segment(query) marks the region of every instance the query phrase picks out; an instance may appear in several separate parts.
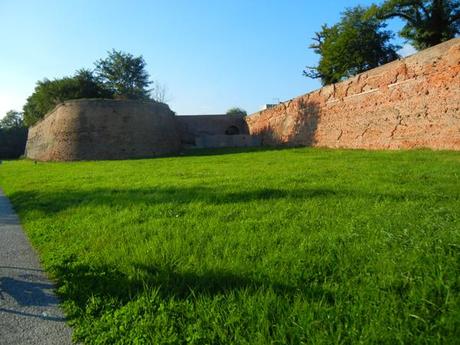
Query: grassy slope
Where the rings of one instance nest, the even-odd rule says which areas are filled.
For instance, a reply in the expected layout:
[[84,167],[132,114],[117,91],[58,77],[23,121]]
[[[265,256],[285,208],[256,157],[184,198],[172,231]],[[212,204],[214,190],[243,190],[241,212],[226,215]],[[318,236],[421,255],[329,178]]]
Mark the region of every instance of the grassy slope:
[[0,166],[0,184],[11,199],[34,245],[38,248],[45,266],[58,280],[62,297],[79,339],[88,343],[259,344],[455,343],[460,337],[460,155],[454,152],[374,152],[307,149],[284,150],[198,156],[129,161],[34,164],[28,161],[6,162]]

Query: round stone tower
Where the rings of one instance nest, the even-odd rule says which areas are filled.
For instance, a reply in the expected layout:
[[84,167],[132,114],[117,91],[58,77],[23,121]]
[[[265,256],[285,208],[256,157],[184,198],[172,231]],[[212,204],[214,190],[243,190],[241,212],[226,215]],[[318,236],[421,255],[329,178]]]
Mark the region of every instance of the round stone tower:
[[56,106],[54,110],[29,130],[26,152],[26,156],[31,159],[45,161],[94,160],[139,158],[156,156],[179,152],[180,148],[180,138],[176,126],[175,115],[166,104],[154,102],[148,102],[125,100],[82,99],[67,101]]

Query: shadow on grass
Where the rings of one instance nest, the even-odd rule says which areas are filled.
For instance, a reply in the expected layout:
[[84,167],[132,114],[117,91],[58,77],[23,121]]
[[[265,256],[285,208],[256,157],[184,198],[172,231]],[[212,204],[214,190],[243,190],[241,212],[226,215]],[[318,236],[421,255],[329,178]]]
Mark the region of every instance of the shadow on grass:
[[273,282],[268,279],[255,279],[231,272],[217,271],[210,271],[201,273],[187,272],[177,272],[172,268],[141,264],[133,264],[136,273],[130,276],[116,268],[105,265],[97,265],[91,266],[87,264],[78,263],[71,258],[51,267],[51,271],[58,281],[60,297],[65,301],[71,300],[80,308],[84,309],[90,300],[97,297],[115,304],[123,305],[145,293],[157,291],[163,300],[175,299],[179,300],[194,299],[205,297],[224,296],[234,293],[240,292],[251,295],[265,291],[271,291],[277,295],[290,299],[300,294],[312,300],[320,300],[327,304],[333,305],[335,298],[333,293],[324,289],[317,285],[311,287],[307,284],[300,286],[293,286]]
[[250,191],[232,192],[225,192],[218,188],[202,187],[160,187],[156,188],[124,189],[96,189],[87,191],[83,190],[41,191],[16,192],[9,197],[19,213],[34,211],[39,211],[45,214],[54,214],[73,207],[89,205],[105,205],[117,207],[131,207],[136,204],[155,205],[163,204],[184,205],[197,202],[213,205],[244,203],[255,201],[266,201],[282,199],[302,199],[328,197],[336,195],[335,191],[323,188],[312,189],[287,190],[271,188],[264,188]]
[[[45,216],[54,214],[75,207],[92,205],[97,206],[103,205],[118,208],[130,208],[134,205],[141,204],[148,206],[167,204],[173,206],[181,206],[193,203],[202,203],[210,205],[219,205],[282,200],[306,200],[320,198],[360,198],[376,202],[384,200],[393,202],[424,201],[428,197],[422,193],[401,191],[397,192],[375,192],[352,189],[306,188],[289,189],[266,188],[234,192],[210,187],[158,187],[156,188],[119,189],[69,190],[47,191],[24,191],[13,193],[10,197],[17,211],[23,215],[33,211],[42,212]],[[457,196],[443,195],[429,195],[430,200],[437,202],[448,200]]]
[[191,149],[185,150],[180,154],[183,156],[208,156],[221,155],[232,154],[249,153],[271,151],[291,150],[295,147],[281,146],[261,146],[257,147],[245,147],[223,148],[215,148]]

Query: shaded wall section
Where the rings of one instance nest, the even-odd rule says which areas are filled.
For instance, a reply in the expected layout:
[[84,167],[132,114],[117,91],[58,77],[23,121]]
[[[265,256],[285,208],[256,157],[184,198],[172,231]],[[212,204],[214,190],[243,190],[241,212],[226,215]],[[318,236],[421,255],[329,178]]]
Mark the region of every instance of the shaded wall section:
[[247,146],[252,146],[259,140],[253,139],[249,136],[249,130],[246,122],[244,116],[232,115],[182,115],[176,117],[177,125],[180,135],[182,144],[184,148],[191,148],[195,147],[199,148],[212,147]]
[[275,107],[250,115],[246,119],[251,134],[259,136],[263,145],[273,145],[314,146],[338,148],[387,149],[412,148],[424,148],[460,150],[460,39],[457,38],[398,61],[393,62],[361,74],[346,81],[325,87],[321,89],[280,104]]
[[30,129],[26,149],[26,156],[31,159],[47,161],[52,160],[75,160],[120,159],[150,157],[178,152],[180,148],[180,138],[177,129],[174,114],[167,105],[161,103],[119,100],[84,99],[68,101],[60,104],[42,120]]

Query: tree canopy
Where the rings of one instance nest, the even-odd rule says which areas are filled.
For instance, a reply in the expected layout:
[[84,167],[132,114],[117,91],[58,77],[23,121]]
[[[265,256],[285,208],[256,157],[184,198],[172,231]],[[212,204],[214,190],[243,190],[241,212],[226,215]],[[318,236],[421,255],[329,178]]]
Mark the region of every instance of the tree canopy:
[[135,57],[131,54],[115,50],[112,50],[105,59],[101,59],[96,62],[96,67],[95,72],[97,77],[112,94],[117,98],[146,100],[150,99],[150,91],[148,87],[152,83],[149,79],[149,75],[146,69],[146,63],[142,56]]
[[96,79],[91,71],[83,69],[76,72],[74,76],[51,80],[46,79],[38,81],[33,94],[28,98],[24,108],[24,121],[27,126],[31,126],[41,119],[59,103],[70,99],[93,98],[112,98],[112,92],[108,90]]
[[166,87],[156,82],[154,95],[148,87],[152,83],[146,70],[146,64],[142,56],[137,57],[120,51],[112,50],[105,59],[98,60],[95,64],[95,70],[80,69],[72,76],[52,80],[46,79],[38,81],[33,94],[28,98],[24,108],[24,121],[27,126],[31,126],[42,118],[58,104],[66,100],[86,98],[130,99],[143,100],[152,100],[164,102],[166,97]]
[[12,159],[20,157],[24,152],[25,147],[27,139],[27,129],[24,124],[23,118],[23,114],[16,111],[12,110],[7,112],[6,116],[0,120],[0,159]]
[[317,32],[313,43],[310,47],[315,53],[320,55],[320,60],[318,66],[314,67],[307,67],[304,71],[304,75],[311,78],[320,78],[323,85],[335,83],[357,74],[376,67],[394,60],[398,58],[397,50],[401,47],[389,43],[393,35],[390,31],[385,30],[386,24],[375,17],[366,17],[367,9],[363,7],[359,6],[357,7],[348,9],[343,12],[340,22],[332,26],[323,25],[321,31]]
[[11,110],[6,113],[5,117],[0,120],[0,128],[5,129],[19,128],[24,127],[23,113],[13,110]]
[[403,20],[406,24],[399,33],[401,37],[405,38],[417,49],[424,49],[443,42],[452,38],[460,33],[460,0],[386,0],[380,5],[373,5],[369,10],[367,16],[373,16],[380,19],[399,18]]

